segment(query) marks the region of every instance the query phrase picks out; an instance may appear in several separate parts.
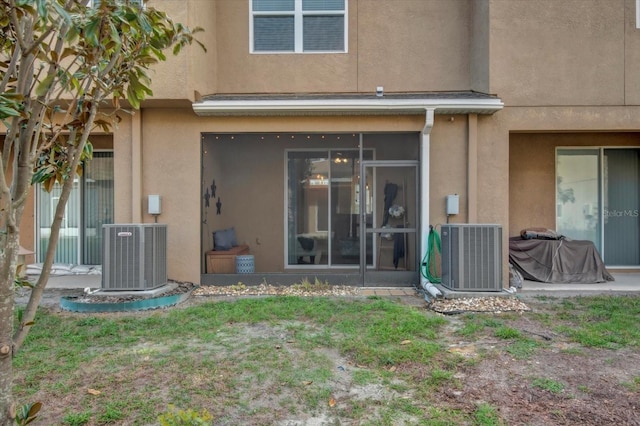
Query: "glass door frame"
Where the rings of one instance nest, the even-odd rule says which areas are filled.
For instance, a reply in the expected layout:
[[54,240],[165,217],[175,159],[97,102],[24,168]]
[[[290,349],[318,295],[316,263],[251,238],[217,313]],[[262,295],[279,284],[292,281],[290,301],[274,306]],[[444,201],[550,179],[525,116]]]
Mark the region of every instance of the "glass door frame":
[[[398,271],[379,271],[376,266],[377,234],[388,233],[390,229],[378,227],[367,227],[366,222],[366,203],[360,203],[360,223],[365,224],[365,232],[360,232],[360,273],[363,286],[383,282],[390,284],[411,284],[419,281],[419,256],[421,244],[420,239],[421,219],[420,202],[420,161],[416,160],[367,160],[360,163],[360,194],[366,194],[366,174],[367,168],[372,168],[372,175],[375,183],[377,168],[406,168],[414,170],[415,188],[413,211],[415,212],[415,225],[411,227],[395,228],[393,233],[403,233],[407,239],[409,235],[414,234],[413,261],[416,270]],[[367,238],[370,234],[372,242],[373,262],[370,268],[367,264]],[[374,206],[376,206],[377,190],[373,188]],[[374,207],[374,224],[376,222]]]
[[[325,250],[321,255],[327,259],[327,263],[311,264],[305,264],[299,265],[295,263],[290,263],[291,253],[292,235],[288,233],[290,229],[289,218],[286,214],[284,225],[285,229],[284,260],[284,267],[286,270],[307,269],[317,269],[342,270],[355,274],[359,269],[359,259],[352,264],[345,264],[337,263],[333,258],[333,252],[335,243],[332,234],[334,231],[335,221],[331,214],[334,203],[331,186],[334,179],[331,168],[329,168],[326,178],[327,184],[327,204],[325,212],[328,227],[327,231],[327,240]],[[285,211],[289,211],[290,207],[288,182],[291,178],[289,168],[289,153],[326,153],[329,164],[337,158],[336,154],[347,152],[357,154],[354,158],[360,164],[363,157],[366,152],[370,153],[372,158],[375,158],[375,149],[362,149],[358,147],[331,147],[327,148],[291,149],[285,149],[285,162],[286,166],[285,187],[287,193],[285,193],[284,205]],[[354,172],[352,177],[359,176],[360,166],[358,165]],[[358,209],[357,216],[360,217],[360,209]],[[356,188],[360,189],[359,183]],[[355,240],[359,243],[360,239]]]
[[[596,207],[598,218],[597,232],[599,241],[594,243],[607,267],[612,267],[618,269],[636,269],[639,265],[618,265],[612,264],[607,261],[607,255],[605,247],[605,213],[605,207],[608,207],[606,197],[607,190],[606,185],[605,154],[608,150],[631,149],[639,150],[640,146],[555,146],[555,182],[558,183],[558,162],[560,158],[560,151],[568,152],[589,151],[593,152],[593,155],[597,155],[597,177],[598,193],[597,198],[598,206]],[[558,215],[557,211],[560,201],[558,198],[558,188],[556,187],[555,199],[556,211],[555,219],[556,225],[556,230],[560,231],[558,225]]]

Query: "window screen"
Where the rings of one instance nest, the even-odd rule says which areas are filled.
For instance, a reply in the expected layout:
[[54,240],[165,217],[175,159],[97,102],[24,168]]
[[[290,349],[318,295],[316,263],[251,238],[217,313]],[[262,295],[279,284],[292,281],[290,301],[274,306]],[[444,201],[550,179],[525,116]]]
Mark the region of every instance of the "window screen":
[[328,10],[339,11],[345,11],[345,0],[303,0],[302,7],[304,11],[324,11]]
[[294,51],[295,42],[294,37],[294,18],[286,16],[278,16],[270,17],[260,16],[254,18],[254,51]]
[[344,49],[344,17],[340,16],[314,16],[304,16],[303,23],[303,45],[304,51],[339,51]]
[[346,0],[251,0],[252,52],[346,52]]

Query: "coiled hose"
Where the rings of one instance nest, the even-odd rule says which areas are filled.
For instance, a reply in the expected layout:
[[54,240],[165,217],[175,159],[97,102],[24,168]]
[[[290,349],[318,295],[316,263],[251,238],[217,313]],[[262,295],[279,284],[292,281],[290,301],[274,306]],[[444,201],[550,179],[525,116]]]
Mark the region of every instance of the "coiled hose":
[[421,264],[421,275],[431,283],[441,283],[441,277],[436,276],[436,251],[441,254],[441,241],[439,235],[431,224],[428,236],[426,251],[425,255]]

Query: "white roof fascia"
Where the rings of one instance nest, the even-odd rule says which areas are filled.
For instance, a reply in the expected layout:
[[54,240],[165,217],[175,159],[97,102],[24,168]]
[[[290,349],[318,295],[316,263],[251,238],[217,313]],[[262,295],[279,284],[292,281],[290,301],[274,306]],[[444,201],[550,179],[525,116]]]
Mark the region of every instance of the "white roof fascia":
[[200,116],[225,115],[295,115],[328,114],[421,114],[430,109],[434,110],[436,114],[466,114],[470,113],[487,114],[492,114],[504,108],[504,104],[500,98],[469,99],[465,98],[439,99],[388,99],[382,98],[380,99],[298,99],[276,100],[207,100],[193,103],[192,106],[195,113]]

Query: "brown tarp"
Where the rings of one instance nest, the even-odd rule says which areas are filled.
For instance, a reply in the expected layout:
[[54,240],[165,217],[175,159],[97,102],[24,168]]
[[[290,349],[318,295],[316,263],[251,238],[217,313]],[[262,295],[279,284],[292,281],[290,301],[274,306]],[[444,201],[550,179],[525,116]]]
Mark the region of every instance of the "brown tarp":
[[594,244],[590,241],[561,239],[557,240],[525,239],[518,237],[511,237],[509,243],[509,260],[519,272],[523,275],[524,279],[529,280],[552,283],[597,283],[615,280],[607,270]]

